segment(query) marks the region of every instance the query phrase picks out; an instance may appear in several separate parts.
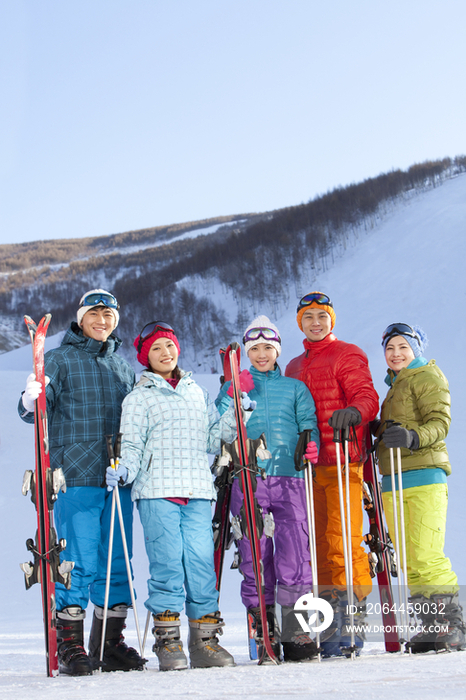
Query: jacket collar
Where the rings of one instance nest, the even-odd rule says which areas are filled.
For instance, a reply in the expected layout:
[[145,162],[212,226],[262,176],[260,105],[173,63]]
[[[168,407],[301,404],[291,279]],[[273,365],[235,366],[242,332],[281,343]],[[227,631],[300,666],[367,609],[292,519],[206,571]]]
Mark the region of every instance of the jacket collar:
[[123,342],[112,333],[105,343],[85,336],[76,322],[72,322],[70,326],[62,340],[61,345],[71,345],[91,355],[105,357],[111,355],[116,352]]
[[279,378],[281,375],[281,371],[278,365],[275,369],[267,372],[262,372],[251,366],[249,370],[254,380],[255,384],[269,380],[273,380]]
[[422,357],[415,358],[407,367],[402,369],[396,376],[395,372],[391,369],[387,369],[387,374],[384,381],[389,387],[393,386],[398,376],[408,370],[414,370],[419,369],[433,362],[431,359],[430,363],[426,358]]
[[[175,391],[168,381],[159,375],[147,369],[143,371],[143,372],[136,386],[141,387],[148,387],[152,386],[163,389],[166,388],[172,391]],[[179,384],[184,383],[190,383],[194,381],[192,378],[192,372],[186,372],[180,369],[181,376]]]
[[330,344],[337,340],[336,336],[331,332],[324,338],[320,341],[309,341],[306,337],[303,341],[306,357],[311,357],[316,355],[328,348]]

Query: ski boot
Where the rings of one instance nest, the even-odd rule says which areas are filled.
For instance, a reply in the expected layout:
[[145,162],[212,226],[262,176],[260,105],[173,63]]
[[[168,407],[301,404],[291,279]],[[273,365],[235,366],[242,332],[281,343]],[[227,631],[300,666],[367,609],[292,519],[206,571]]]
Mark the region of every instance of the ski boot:
[[94,667],[83,646],[84,636],[84,620],[86,613],[79,605],[70,605],[57,612],[57,638],[59,673],[62,675],[79,676],[92,675]]
[[[284,658],[284,662],[305,662],[309,661],[317,656],[318,652],[317,646],[308,633],[303,631],[297,619],[293,607],[282,606],[282,643]],[[307,612],[303,615],[307,618]]]
[[191,668],[203,668],[216,667],[235,666],[233,656],[222,647],[218,642],[217,634],[221,635],[223,633],[222,628],[225,624],[218,611],[195,620],[189,619],[189,631],[188,644]]
[[354,640],[354,647],[351,647],[351,620],[347,594],[344,592],[339,598],[339,608],[341,623],[339,645],[344,655],[350,657],[353,651],[358,657],[366,639],[365,635],[366,627],[365,623],[366,613],[366,597],[359,601],[354,596],[354,613],[353,618]]
[[335,590],[327,590],[320,593],[320,597],[324,599],[331,605],[334,614],[332,622],[329,627],[321,632],[320,637],[320,645],[321,653],[324,658],[335,656],[342,656],[342,650],[340,646],[341,632],[341,625],[342,621],[339,591]]
[[410,597],[409,601],[411,605],[411,615],[416,618],[417,623],[421,625],[422,629],[407,642],[406,649],[410,649],[412,654],[423,653],[436,650],[436,642],[438,631],[436,628],[436,617],[437,605],[430,599],[422,595],[418,595]]
[[156,641],[153,646],[153,650],[159,659],[159,671],[183,670],[188,668],[187,660],[180,637],[180,614],[166,610],[165,612],[153,615],[153,624],[152,633],[154,634]]
[[441,628],[437,635],[435,643],[435,648],[437,652],[448,651],[459,651],[466,648],[466,640],[465,638],[466,626],[463,620],[462,611],[462,607],[459,603],[459,598],[458,593],[448,595],[438,594],[431,596],[431,600],[436,604],[436,623]]
[[[140,657],[135,649],[127,646],[122,633],[126,626],[125,621],[127,616],[128,606],[124,604],[120,604],[108,609],[106,626],[102,672],[119,671],[142,670],[147,660]],[[101,646],[104,609],[95,605],[91,631],[89,641],[89,658],[99,665]]]
[[[252,622],[252,629],[257,648],[257,659],[265,659],[266,664],[268,658],[263,641],[263,634],[260,613],[260,607],[248,608],[248,614]],[[280,630],[277,623],[275,613],[275,605],[266,605],[267,622],[269,637],[273,652],[278,660],[280,660]]]

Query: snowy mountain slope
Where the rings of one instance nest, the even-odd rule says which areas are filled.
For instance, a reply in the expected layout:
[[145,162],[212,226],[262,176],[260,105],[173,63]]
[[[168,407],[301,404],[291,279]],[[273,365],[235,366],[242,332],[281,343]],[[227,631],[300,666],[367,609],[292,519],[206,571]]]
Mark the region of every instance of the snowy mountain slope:
[[[23,470],[34,465],[32,428],[22,423],[16,412],[17,401],[31,367],[29,347],[0,356],[0,463],[2,467],[2,488],[0,492],[0,520],[2,533],[2,573],[0,579],[1,618],[0,691],[1,698],[46,700],[53,688],[71,698],[110,698],[118,694],[129,698],[178,696],[220,698],[232,695],[254,698],[278,696],[284,698],[331,697],[392,698],[396,694],[425,699],[463,697],[466,683],[466,653],[415,657],[382,654],[382,644],[376,640],[367,646],[367,654],[355,661],[333,660],[309,664],[259,668],[247,658],[243,611],[239,597],[240,574],[227,568],[220,604],[227,622],[223,643],[234,653],[239,666],[233,669],[158,674],[149,641],[145,651],[150,660],[147,674],[117,674],[79,678],[46,679],[38,586],[26,592],[18,563],[28,559],[24,541],[35,533],[34,505],[20,494]],[[335,331],[338,337],[358,344],[367,352],[377,390],[384,397],[385,364],[380,343],[381,332],[389,322],[398,321],[421,324],[431,340],[426,356],[435,358],[451,383],[453,422],[447,442],[454,474],[449,478],[450,494],[447,549],[462,586],[462,598],[465,603],[466,565],[464,551],[466,474],[463,465],[463,428],[466,418],[466,384],[461,359],[466,340],[466,331],[462,322],[466,285],[463,270],[466,248],[466,176],[458,177],[397,208],[385,221],[346,252],[329,271],[315,275],[310,270],[307,290],[319,289],[332,295],[337,318]],[[301,350],[302,335],[295,322],[296,300],[290,292],[286,310],[275,319],[283,339],[282,367]],[[134,568],[140,618],[143,625],[147,566],[140,526],[136,515]],[[218,387],[218,375],[197,377],[214,396]],[[128,624],[128,638],[136,645],[133,621]],[[234,299],[230,297],[226,313],[235,318]]]
[[[376,232],[382,220],[389,218],[394,211],[466,170],[466,156],[413,165],[405,171],[394,170],[343,188],[337,188],[304,204],[259,214],[244,214],[86,239],[79,245],[76,239],[57,241],[37,241],[26,246],[1,246],[0,266],[5,273],[0,279],[0,352],[20,347],[24,339],[21,316],[25,311],[39,316],[45,308],[52,312],[52,329],[56,332],[66,328],[75,311],[77,289],[108,288],[117,294],[127,321],[118,329],[126,347],[120,352],[132,359],[131,339],[156,311],[158,317],[176,317],[178,332],[185,338],[185,352],[196,357],[199,372],[209,372],[217,345],[228,342],[229,331],[240,333],[252,306],[260,305],[274,315],[282,315],[307,283],[303,270],[312,269],[315,278],[332,267],[337,259],[371,232]],[[217,286],[218,292],[202,294],[205,279]],[[224,296],[235,298],[231,306]],[[177,318],[176,309],[184,311]]]

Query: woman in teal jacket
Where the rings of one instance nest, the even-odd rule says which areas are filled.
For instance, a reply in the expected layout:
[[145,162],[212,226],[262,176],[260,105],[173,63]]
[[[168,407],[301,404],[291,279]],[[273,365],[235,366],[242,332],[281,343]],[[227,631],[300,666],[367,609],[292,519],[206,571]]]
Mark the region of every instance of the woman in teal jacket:
[[386,379],[389,389],[381,410],[379,456],[379,467],[383,476],[382,485],[384,507],[388,526],[393,540],[394,521],[390,471],[390,449],[401,448],[408,585],[410,589],[412,611],[423,624],[423,629],[411,639],[410,646],[413,653],[460,649],[465,645],[465,628],[458,596],[459,587],[456,574],[452,571],[450,561],[444,554],[444,548],[448,492],[446,480],[451,471],[445,440],[450,426],[450,394],[447,380],[434,361],[429,362],[422,356],[428,340],[421,328],[401,323],[389,325],[383,335],[382,343],[389,370]]
[[[316,647],[308,635],[303,633],[294,613],[293,606],[302,595],[309,592],[312,586],[304,477],[304,472],[295,470],[294,456],[300,432],[310,429],[313,454],[317,458],[319,439],[313,398],[305,383],[282,376],[276,361],[281,352],[281,340],[276,326],[265,316],[259,316],[247,328],[243,340],[247,354],[252,366],[243,388],[247,389],[252,377],[254,388],[248,391],[249,398],[258,403],[247,424],[248,439],[257,439],[264,432],[271,458],[257,462],[267,475],[265,480],[257,479],[256,498],[264,513],[272,513],[275,525],[274,539],[263,536],[260,543],[264,567],[265,597],[270,621],[274,622],[275,592],[277,588],[276,601],[282,608],[282,642],[285,661],[299,661],[316,655]],[[240,569],[244,577],[241,588],[242,600],[247,609],[257,618],[258,599],[253,572],[249,542],[244,537],[238,543],[241,559]],[[231,510],[234,517],[239,514],[242,503],[242,496],[237,479],[232,490]],[[222,387],[216,402],[221,414],[229,404],[230,382]],[[244,383],[245,371],[241,375]]]

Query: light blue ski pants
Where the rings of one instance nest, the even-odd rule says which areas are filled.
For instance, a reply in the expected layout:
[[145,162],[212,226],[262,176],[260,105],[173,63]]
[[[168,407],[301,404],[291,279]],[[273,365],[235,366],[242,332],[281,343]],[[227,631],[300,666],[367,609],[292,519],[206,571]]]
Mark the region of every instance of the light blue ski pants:
[[162,498],[157,499],[141,499],[136,502],[144,531],[146,551],[149,559],[150,575],[148,582],[148,598],[144,605],[153,613],[157,614],[167,610],[180,613],[185,603],[186,613],[190,619],[198,619],[205,615],[218,611],[218,596],[213,557],[214,548],[213,543],[211,505],[209,500],[197,499],[190,500],[184,506]]

